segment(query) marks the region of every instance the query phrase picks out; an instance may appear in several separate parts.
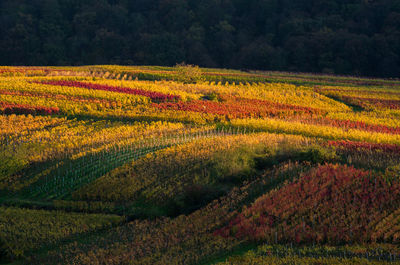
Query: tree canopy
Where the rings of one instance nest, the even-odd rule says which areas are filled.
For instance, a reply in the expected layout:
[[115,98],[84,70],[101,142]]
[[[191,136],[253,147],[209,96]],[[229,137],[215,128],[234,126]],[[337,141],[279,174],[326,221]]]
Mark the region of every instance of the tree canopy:
[[0,5],[0,65],[71,65],[94,64],[123,64],[174,65],[181,62],[208,67],[218,67],[242,69],[278,70],[390,77],[400,77],[400,0],[128,0],[1,0]]

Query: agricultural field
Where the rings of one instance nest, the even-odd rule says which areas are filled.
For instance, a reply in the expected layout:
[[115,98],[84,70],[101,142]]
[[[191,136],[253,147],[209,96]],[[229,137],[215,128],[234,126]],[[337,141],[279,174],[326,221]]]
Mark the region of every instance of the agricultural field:
[[0,67],[0,264],[280,264],[400,264],[400,80],[358,78],[354,77],[277,72],[243,72],[235,70],[203,69],[188,65],[178,65],[174,67],[96,65],[79,67]]

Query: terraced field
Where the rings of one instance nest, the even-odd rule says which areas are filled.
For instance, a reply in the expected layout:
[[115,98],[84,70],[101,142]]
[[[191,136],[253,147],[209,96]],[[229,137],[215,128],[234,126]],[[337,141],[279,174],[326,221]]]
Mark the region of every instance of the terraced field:
[[180,66],[173,67],[97,66],[79,67],[0,67],[0,263],[29,264],[400,264],[400,81],[276,72],[247,72]]

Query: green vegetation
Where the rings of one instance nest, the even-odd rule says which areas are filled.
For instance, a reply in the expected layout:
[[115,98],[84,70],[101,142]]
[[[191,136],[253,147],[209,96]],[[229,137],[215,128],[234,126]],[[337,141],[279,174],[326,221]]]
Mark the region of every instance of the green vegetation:
[[27,251],[35,250],[44,245],[54,244],[63,239],[67,239],[73,236],[104,228],[108,228],[122,223],[124,219],[118,216],[106,215],[94,215],[74,213],[67,213],[59,211],[32,210],[20,208],[12,208],[0,207],[0,234],[1,250],[6,258],[15,259],[24,257]]

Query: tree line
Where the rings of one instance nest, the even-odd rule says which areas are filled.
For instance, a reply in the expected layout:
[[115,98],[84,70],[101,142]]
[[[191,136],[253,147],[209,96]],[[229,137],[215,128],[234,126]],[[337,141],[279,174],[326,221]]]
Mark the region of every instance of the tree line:
[[84,64],[171,65],[182,62],[208,67],[219,67],[241,69],[277,70],[389,77],[400,77],[400,0],[1,0],[0,5],[0,65],[80,65]]

